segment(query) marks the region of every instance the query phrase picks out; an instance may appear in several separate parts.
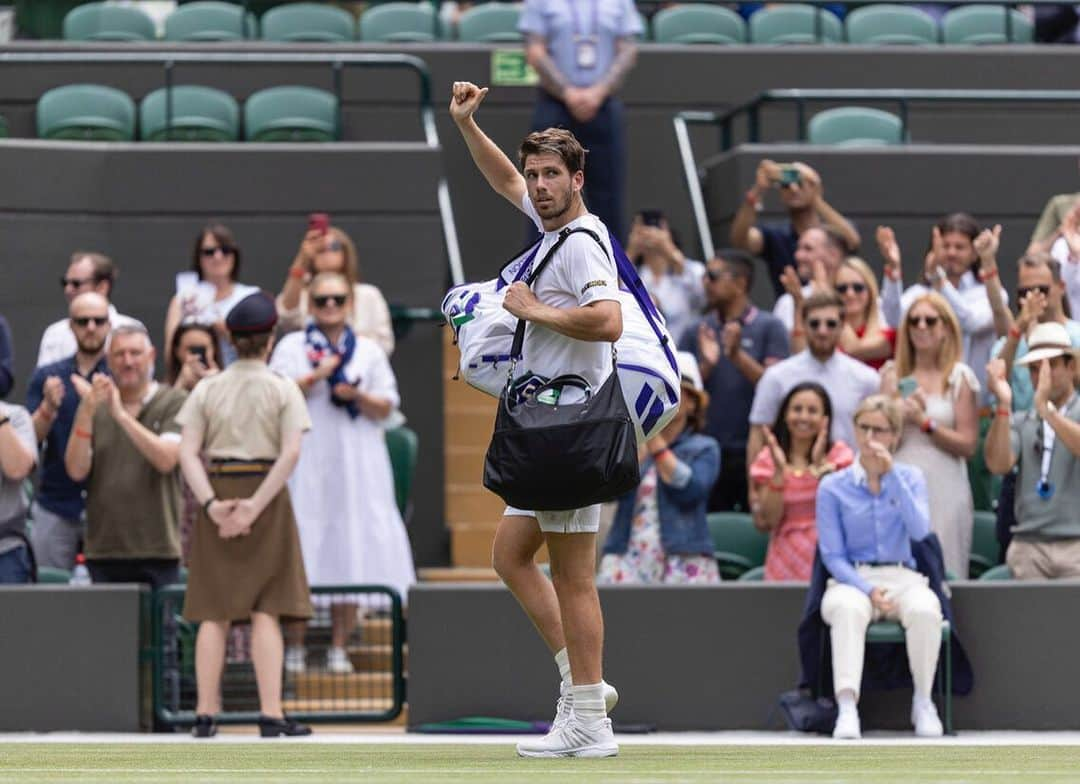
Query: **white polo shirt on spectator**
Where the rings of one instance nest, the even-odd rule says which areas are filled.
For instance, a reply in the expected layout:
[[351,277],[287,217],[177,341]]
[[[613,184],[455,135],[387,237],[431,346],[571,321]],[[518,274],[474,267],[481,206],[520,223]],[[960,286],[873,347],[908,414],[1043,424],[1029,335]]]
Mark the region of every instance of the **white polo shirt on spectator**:
[[833,441],[843,441],[849,445],[855,444],[853,418],[854,412],[863,399],[879,390],[879,378],[877,372],[864,363],[838,351],[822,363],[807,349],[766,369],[758,383],[749,417],[750,425],[773,425],[785,397],[792,388],[802,382],[813,381],[822,385],[829,395],[832,409],[830,429]]
[[[40,367],[66,359],[77,352],[77,342],[68,317],[52,323],[44,332],[40,344],[36,367]],[[138,321],[128,316],[118,313],[115,307],[110,303],[108,313],[112,330],[124,325],[141,325]]]

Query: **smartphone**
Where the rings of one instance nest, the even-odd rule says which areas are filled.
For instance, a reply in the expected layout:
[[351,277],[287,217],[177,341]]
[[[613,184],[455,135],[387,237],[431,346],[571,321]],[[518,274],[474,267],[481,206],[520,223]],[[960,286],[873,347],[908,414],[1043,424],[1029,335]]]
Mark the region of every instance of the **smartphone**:
[[664,216],[662,210],[652,209],[645,209],[640,212],[643,223],[647,226],[660,227]]
[[900,395],[904,398],[911,396],[916,390],[918,386],[916,380],[912,375],[899,379],[897,384]]
[[327,233],[330,226],[330,216],[325,213],[313,213],[309,215],[308,226],[308,231],[317,231],[324,235]]
[[190,353],[198,357],[200,362],[205,368],[209,367],[207,359],[206,346],[192,346],[189,350]]
[[799,170],[794,166],[790,165],[780,166],[780,174],[779,185],[782,187],[793,185],[799,185],[801,182],[801,176]]

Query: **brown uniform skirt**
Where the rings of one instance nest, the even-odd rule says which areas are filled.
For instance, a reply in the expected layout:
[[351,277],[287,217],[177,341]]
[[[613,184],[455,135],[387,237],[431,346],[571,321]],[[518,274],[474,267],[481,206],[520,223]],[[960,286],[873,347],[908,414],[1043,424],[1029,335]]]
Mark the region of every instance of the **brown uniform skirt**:
[[[313,613],[297,528],[287,487],[283,488],[256,520],[248,535],[227,539],[220,538],[217,526],[200,510],[191,535],[188,584],[183,612],[188,621],[237,621],[249,619],[254,611],[287,618],[308,619]],[[264,474],[215,475],[211,469],[210,481],[216,497],[222,500],[251,497],[264,478]]]

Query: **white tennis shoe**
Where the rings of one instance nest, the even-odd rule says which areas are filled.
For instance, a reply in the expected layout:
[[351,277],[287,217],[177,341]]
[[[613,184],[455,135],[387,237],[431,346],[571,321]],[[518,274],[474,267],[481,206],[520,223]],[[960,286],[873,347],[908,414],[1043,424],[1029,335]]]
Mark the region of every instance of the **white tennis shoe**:
[[911,717],[916,736],[929,738],[942,737],[944,733],[943,726],[933,702],[929,700],[913,700]]
[[861,739],[861,731],[860,718],[857,710],[841,710],[838,715],[834,728],[832,736],[835,739],[845,739],[854,740]]
[[619,747],[614,738],[610,720],[605,718],[586,723],[579,718],[571,711],[569,719],[543,737],[517,744],[517,752],[521,757],[539,758],[562,757],[598,758],[617,756]]
[[[551,728],[552,731],[565,725],[572,715],[573,697],[570,685],[560,682],[560,696],[557,701],[556,712]],[[605,681],[602,681],[605,704],[605,712],[609,714],[619,702],[619,695],[616,689]]]

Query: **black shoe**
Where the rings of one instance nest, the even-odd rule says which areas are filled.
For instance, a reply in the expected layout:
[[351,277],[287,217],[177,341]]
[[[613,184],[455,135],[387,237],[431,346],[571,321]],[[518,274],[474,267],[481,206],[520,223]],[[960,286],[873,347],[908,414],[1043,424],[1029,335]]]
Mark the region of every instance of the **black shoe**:
[[205,714],[200,714],[196,716],[195,722],[192,728],[192,735],[196,738],[209,738],[215,736],[217,732],[217,727],[213,717]]
[[286,716],[282,719],[278,719],[260,715],[258,723],[261,738],[284,736],[291,737],[312,735],[311,727],[299,723]]

